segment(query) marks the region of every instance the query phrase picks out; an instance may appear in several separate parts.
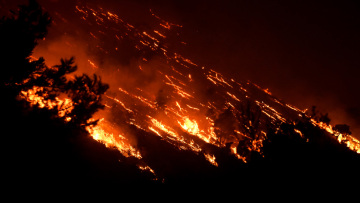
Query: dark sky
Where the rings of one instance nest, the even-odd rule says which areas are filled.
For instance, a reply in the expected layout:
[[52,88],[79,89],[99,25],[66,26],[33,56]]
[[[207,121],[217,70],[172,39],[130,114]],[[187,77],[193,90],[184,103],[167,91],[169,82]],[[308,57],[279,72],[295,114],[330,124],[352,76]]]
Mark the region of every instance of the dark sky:
[[[360,7],[355,1],[341,0],[342,1],[286,0],[261,1],[257,0],[133,0],[90,0],[86,2],[99,3],[106,8],[114,11],[134,24],[141,22],[147,16],[150,8],[163,18],[176,23],[183,25],[181,33],[183,39],[187,44],[183,51],[191,59],[198,64],[218,70],[228,76],[242,81],[250,80],[265,88],[269,88],[272,93],[282,99],[303,109],[316,105],[324,112],[328,112],[333,124],[346,123],[350,125],[353,132],[360,135],[360,86],[358,82],[360,63],[359,59],[360,53]],[[74,0],[39,0],[49,10],[69,10],[70,18],[73,11]],[[3,4],[11,0],[0,0]],[[27,2],[22,0],[17,2]]]

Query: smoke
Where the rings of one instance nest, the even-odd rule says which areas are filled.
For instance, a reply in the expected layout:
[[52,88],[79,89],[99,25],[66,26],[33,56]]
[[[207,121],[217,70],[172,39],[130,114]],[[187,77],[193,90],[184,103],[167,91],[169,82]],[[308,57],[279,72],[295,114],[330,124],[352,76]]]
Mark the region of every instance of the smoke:
[[[357,92],[358,68],[360,64],[358,59],[360,42],[357,37],[360,33],[355,27],[360,24],[360,16],[355,8],[359,8],[350,2],[337,4],[330,2],[313,2],[307,1],[286,3],[281,1],[271,2],[223,1],[222,3],[194,4],[189,3],[187,7],[177,10],[176,15],[183,17],[181,22],[184,26],[184,37],[188,44],[186,52],[197,62],[213,69],[239,81],[251,80],[262,87],[267,88],[276,96],[302,109],[309,108],[314,105],[329,113],[333,125],[341,123],[348,123],[354,135],[360,138],[359,110],[360,97]],[[180,11],[187,13],[181,15]]]
[[[85,23],[74,10],[76,5],[87,4],[95,8],[99,6],[119,15],[125,21],[145,32],[155,26],[155,22],[149,16],[149,9],[168,20],[182,25],[181,38],[186,45],[176,49],[182,51],[196,63],[213,69],[239,81],[250,80],[270,90],[273,94],[302,109],[316,105],[323,113],[328,112],[333,124],[345,123],[351,126],[351,130],[358,139],[360,134],[359,109],[360,98],[354,85],[358,75],[353,69],[359,66],[357,58],[359,41],[357,37],[360,33],[353,28],[360,22],[356,7],[351,5],[335,5],[330,2],[325,4],[304,2],[300,5],[296,3],[267,2],[261,3],[238,1],[211,2],[205,1],[158,1],[137,0],[107,1],[39,0],[40,4],[52,15],[54,22],[45,41],[41,42],[34,52],[34,56],[43,56],[49,66],[57,64],[61,57],[66,58],[75,56],[79,69],[76,74],[99,74],[104,82],[110,84],[109,94],[116,96],[119,87],[130,89],[135,86],[139,87],[150,95],[159,96],[161,91],[168,91],[153,71],[153,67],[162,72],[166,72],[163,62],[150,52],[146,55],[138,52],[130,41],[124,40],[120,43],[115,40],[115,26],[109,24],[105,34],[97,32],[98,26],[94,20],[91,25]],[[6,10],[27,1],[18,0],[9,2],[1,1],[1,9]],[[178,31],[169,36],[179,40]],[[168,39],[170,43],[164,43],[169,47],[176,40]],[[141,61],[144,55],[147,61]],[[210,89],[204,93],[212,93]],[[170,97],[166,102],[172,102]],[[90,32],[96,37],[91,37]]]

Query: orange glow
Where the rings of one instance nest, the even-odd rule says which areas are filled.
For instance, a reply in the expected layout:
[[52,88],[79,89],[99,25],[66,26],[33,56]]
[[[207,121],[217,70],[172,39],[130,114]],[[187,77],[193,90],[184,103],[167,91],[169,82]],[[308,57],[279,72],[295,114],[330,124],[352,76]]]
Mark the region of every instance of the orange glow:
[[191,121],[190,119],[186,117],[182,125],[179,121],[178,121],[180,125],[184,130],[193,135],[195,135],[199,133],[200,131],[198,127],[198,125],[195,120]]
[[89,63],[93,69],[98,69],[98,67],[94,64],[95,63],[90,60],[88,60]]
[[[263,142],[266,138],[267,123],[291,123],[295,120],[299,119],[304,111],[274,98],[269,90],[252,83],[241,83],[226,77],[208,67],[199,66],[196,61],[189,60],[186,55],[180,52],[176,53],[168,44],[175,32],[182,26],[162,19],[150,10],[152,17],[157,20],[154,27],[145,28],[127,23],[116,14],[99,7],[95,9],[88,6],[76,6],[76,11],[86,23],[92,26],[91,33],[89,29],[85,34],[91,41],[97,42],[94,48],[103,53],[120,52],[124,44],[133,48],[139,55],[131,59],[128,69],[135,71],[129,80],[126,74],[122,75],[125,68],[121,67],[114,71],[110,68],[113,64],[107,64],[90,57],[85,57],[84,64],[91,68],[91,72],[110,74],[115,81],[110,85],[112,89],[104,97],[106,109],[97,114],[97,118],[102,118],[96,126],[85,127],[92,138],[110,148],[115,148],[126,157],[134,157],[142,161],[138,167],[155,175],[155,171],[143,163],[146,158],[146,153],[141,154],[136,142],[132,139],[132,135],[126,131],[127,127],[135,128],[139,131],[165,141],[180,150],[188,150],[199,155],[213,165],[218,166],[221,160],[212,153],[208,146],[218,149],[230,145],[230,154],[243,162],[247,162],[247,158],[238,146],[244,138],[249,140],[244,148],[251,152],[255,151],[261,153]],[[44,89],[35,87],[27,91],[22,91],[20,97],[41,108],[58,109],[58,115],[68,122],[73,118],[68,116],[74,108],[70,99],[66,98],[57,98],[53,101],[47,100],[35,93]],[[254,125],[252,121],[242,122],[237,113],[241,111],[239,105],[244,104],[248,100],[252,101],[261,114],[257,135],[251,136],[246,132]],[[345,143],[350,149],[360,153],[360,142],[353,137],[343,135],[333,130],[332,126],[312,120],[313,125],[325,130],[335,137],[341,143]],[[226,109],[231,109],[230,116],[234,119],[233,124],[222,124],[220,117],[226,113]],[[105,37],[116,44],[110,48],[98,42]],[[165,95],[163,101],[159,102],[158,95],[160,91]],[[302,130],[295,129],[296,133],[304,137]],[[186,42],[180,42],[181,46],[185,46]]]
[[232,154],[236,156],[235,157],[241,160],[245,163],[246,163],[246,158],[241,156],[241,155],[238,154],[237,150],[237,146],[236,145],[232,145],[230,149]]
[[189,117],[184,116],[181,120],[182,121],[177,121],[181,128],[188,133],[192,135],[196,136],[202,140],[208,143],[210,143],[216,146],[219,146],[218,139],[214,131],[214,128],[211,126],[213,125],[211,121],[210,124],[210,126],[206,131],[202,130],[199,129],[199,126],[196,120],[190,120]]
[[[176,140],[177,142],[183,146],[179,148],[181,149],[190,149],[193,151],[198,152],[202,150],[198,145],[191,140],[187,140],[174,131],[174,129],[164,124],[156,119],[149,116],[147,117],[150,118],[152,124],[153,125],[148,127],[149,129],[150,130],[154,132],[158,135],[165,138],[172,140]],[[170,137],[166,137],[166,135],[161,134],[158,130],[154,129],[156,128],[160,130],[166,134],[172,136]]]
[[44,96],[48,95],[40,96],[36,93],[43,91],[44,89],[40,87],[33,87],[33,88],[26,91],[21,91],[20,95],[19,96],[24,99],[28,101],[29,103],[33,105],[37,105],[41,108],[53,109],[57,109],[59,117],[64,118],[65,121],[69,122],[72,118],[67,116],[73,109],[74,108],[71,100],[67,98],[61,99],[58,98],[60,97],[55,97],[55,101],[49,100],[45,100]]
[[218,166],[218,163],[214,160],[217,158],[213,155],[209,155],[211,154],[204,153],[205,158],[213,165],[216,166]]
[[155,172],[151,167],[147,166],[140,166],[142,165],[138,166],[139,168],[140,169],[144,171],[148,171],[151,172],[156,178],[156,173]]
[[115,135],[112,133],[106,131],[102,128],[106,125],[102,122],[105,121],[102,119],[97,126],[90,126],[86,127],[87,132],[88,131],[92,138],[102,143],[107,147],[111,148],[115,148],[121,152],[125,157],[131,157],[129,156],[135,157],[139,159],[143,158],[142,157],[139,151],[137,151],[135,147],[131,146],[127,138],[120,134],[119,135]]
[[356,152],[360,154],[360,141],[349,135],[346,135],[346,136],[340,133],[341,132],[334,131],[332,126],[322,122],[318,122],[313,119],[311,119],[311,121],[313,124],[313,125],[317,126],[331,134],[336,137],[339,143],[344,143],[348,146],[347,147]]

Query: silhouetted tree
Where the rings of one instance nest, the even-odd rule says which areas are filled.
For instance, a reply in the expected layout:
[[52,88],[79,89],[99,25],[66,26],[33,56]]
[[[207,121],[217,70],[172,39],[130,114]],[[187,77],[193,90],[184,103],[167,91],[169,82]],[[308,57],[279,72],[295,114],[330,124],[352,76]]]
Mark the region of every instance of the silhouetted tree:
[[236,118],[238,119],[239,123],[238,128],[239,126],[239,131],[243,133],[243,136],[239,137],[239,144],[237,148],[238,153],[248,158],[254,150],[259,147],[259,143],[263,138],[262,134],[259,127],[261,119],[262,112],[260,107],[256,104],[248,100],[244,104],[240,105],[236,114]]
[[109,87],[107,84],[102,83],[101,78],[94,74],[92,78],[85,74],[81,76],[76,76],[75,81],[70,81],[67,85],[67,92],[73,102],[74,108],[68,116],[72,118],[71,122],[77,125],[85,126],[97,124],[97,121],[89,121],[93,114],[100,109],[104,109],[104,105],[101,102],[101,97],[106,91]]
[[328,113],[324,114],[320,114],[320,116],[319,121],[324,123],[328,125],[329,125],[331,120],[328,115]]
[[[101,102],[102,96],[109,87],[107,84],[102,83],[101,78],[94,74],[92,78],[85,74],[81,76],[75,76],[75,79],[68,81],[66,75],[76,71],[78,66],[74,65],[74,57],[67,59],[61,59],[61,63],[50,68],[43,63],[37,67],[36,71],[31,74],[27,83],[25,83],[27,87],[37,86],[38,87],[43,87],[41,91],[37,92],[38,96],[43,96],[45,100],[55,100],[60,94],[64,94],[72,100],[72,104],[71,108],[73,108],[70,112],[63,116],[64,118],[71,117],[71,123],[80,126],[84,126],[96,124],[98,122],[89,120],[95,112],[105,107]],[[60,111],[65,111],[68,106],[60,106],[56,108]]]
[[41,9],[40,5],[34,0],[29,0],[29,4],[24,6],[19,7],[18,11],[12,11],[13,15],[7,18],[3,17],[0,21],[0,35],[1,53],[0,58],[1,64],[0,85],[13,86],[21,83],[36,69],[36,65],[42,62],[31,62],[29,60],[33,50],[37,44],[38,40],[43,39],[47,33],[47,28],[51,21],[49,15]]
[[215,132],[220,138],[220,142],[226,141],[226,140],[230,138],[230,136],[234,135],[235,126],[236,118],[235,118],[231,109],[232,108],[227,108],[224,112],[220,114],[216,120],[214,122],[214,128]]
[[[109,86],[101,82],[101,79],[95,75],[91,78],[85,74],[78,76],[73,80],[69,81],[65,76],[76,71],[77,67],[74,63],[74,58],[66,59],[61,59],[60,64],[52,67],[46,66],[44,58],[35,59],[30,57],[38,41],[44,38],[47,33],[47,29],[51,21],[49,15],[43,11],[40,5],[34,0],[29,0],[29,4],[24,6],[19,6],[18,11],[12,13],[14,14],[7,18],[3,17],[0,21],[0,38],[2,53],[0,56],[2,72],[0,75],[0,88],[6,91],[7,97],[14,99],[20,92],[37,87],[37,95],[43,97],[45,101],[54,101],[62,94],[67,95],[72,101],[71,111],[66,111],[67,115],[62,117],[71,117],[71,123],[81,126],[96,124],[96,121],[90,122],[90,119],[95,112],[104,107],[101,103],[101,97],[105,92]],[[63,105],[52,109],[53,117],[58,117],[58,111],[64,111],[67,107]]]
[[319,122],[322,122],[328,125],[330,124],[331,119],[329,117],[328,113],[324,114],[319,111],[318,111],[316,106],[312,106],[311,111],[309,114],[310,118],[311,118]]
[[164,109],[166,106],[166,104],[168,101],[169,100],[168,95],[166,95],[163,89],[160,89],[157,94],[156,97],[156,104],[157,108]]
[[42,57],[38,60],[33,62],[35,66],[35,70],[30,74],[28,78],[26,78],[20,86],[22,90],[26,91],[26,90],[35,86],[38,87],[42,87],[43,90],[36,93],[40,96],[43,96],[46,100],[50,99],[51,100],[55,100],[55,97],[59,96],[59,94],[67,91],[68,81],[66,75],[74,72],[77,70],[77,66],[72,64],[74,64],[74,56],[69,59],[60,59],[61,64],[53,66],[54,67],[49,67],[45,65],[45,61]]
[[332,129],[336,131],[337,131],[342,134],[345,135],[351,135],[352,133],[350,130],[350,126],[345,124],[338,124]]
[[311,108],[311,112],[309,112],[310,119],[311,118],[315,118],[318,114],[319,113],[317,109],[316,110],[316,106],[312,106]]

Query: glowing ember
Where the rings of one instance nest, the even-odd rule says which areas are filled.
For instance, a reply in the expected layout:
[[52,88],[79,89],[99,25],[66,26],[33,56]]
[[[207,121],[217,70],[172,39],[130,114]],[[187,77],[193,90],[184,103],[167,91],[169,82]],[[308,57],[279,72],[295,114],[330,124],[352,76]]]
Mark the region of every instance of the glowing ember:
[[[283,123],[291,124],[302,117],[304,111],[274,98],[269,90],[252,83],[241,83],[228,78],[209,68],[199,66],[184,55],[176,52],[167,46],[169,38],[173,35],[172,31],[183,26],[166,21],[150,11],[157,23],[153,28],[140,28],[125,22],[116,14],[101,8],[94,8],[78,5],[75,10],[83,21],[98,30],[87,33],[87,37],[92,40],[109,39],[113,43],[108,50],[97,44],[94,49],[103,54],[108,54],[119,50],[123,44],[129,44],[138,57],[134,62],[135,77],[123,83],[116,81],[114,85],[106,95],[106,109],[98,114],[102,119],[97,126],[89,126],[85,128],[93,138],[111,148],[115,148],[126,157],[135,157],[139,159],[144,159],[137,146],[130,141],[131,135],[123,129],[130,126],[155,137],[164,140],[182,150],[189,150],[201,156],[214,166],[218,166],[215,155],[208,153],[207,145],[217,149],[230,146],[230,154],[246,163],[248,156],[242,154],[241,147],[251,152],[261,152],[266,135],[268,125]],[[59,117],[63,117],[65,121],[69,121],[73,118],[67,116],[73,109],[70,99],[62,99],[58,98],[54,101],[47,100],[36,94],[41,88],[35,87],[19,95],[32,104],[42,108],[57,109],[59,113]],[[360,142],[351,136],[346,136],[333,130],[332,126],[312,120],[313,125],[325,130],[337,138],[340,143],[345,143],[350,149],[360,153]],[[86,63],[95,71],[102,71],[101,63],[90,57]],[[115,78],[127,79],[126,71],[118,69],[110,74]],[[155,171],[148,166],[141,165],[139,168],[155,174]],[[302,130],[295,129],[296,133],[304,137]],[[114,130],[113,126],[117,126],[121,130]],[[253,105],[245,106],[251,100]],[[261,116],[257,116],[257,109]]]
[[337,137],[338,142],[340,143],[344,143],[348,146],[347,147],[356,152],[360,154],[360,141],[349,135],[346,135],[346,136],[337,131],[334,131],[332,126],[322,122],[318,122],[313,119],[311,119],[312,124],[319,127],[324,130],[325,130],[334,136]]
[[101,123],[94,127],[90,127],[92,126],[86,128],[87,130],[93,138],[94,139],[100,142],[105,144],[106,146],[111,148],[115,148],[118,150],[126,157],[132,156],[141,159],[142,157],[139,151],[136,150],[136,148],[130,145],[128,140],[122,135],[115,135],[112,133],[106,132],[103,128],[102,129],[103,125]]
[[214,160],[217,158],[213,155],[207,154],[206,153],[204,154],[205,158],[213,165],[216,166],[218,166],[218,163]]
[[154,118],[147,116],[150,118],[153,125],[148,127],[149,129],[150,130],[154,132],[158,135],[162,137],[166,138],[166,137],[156,130],[153,128],[156,128],[162,131],[167,135],[170,135],[171,137],[167,139],[178,141],[177,142],[183,146],[179,148],[182,149],[190,149],[193,151],[198,152],[202,150],[200,147],[191,140],[187,140],[183,137],[177,134],[171,127],[167,126],[161,122],[160,122]]
[[195,120],[193,121],[192,121],[188,118],[186,117],[183,124],[182,125],[179,121],[180,126],[189,133],[193,135],[195,135],[199,133],[199,130],[198,125]]
[[40,87],[33,87],[33,88],[26,91],[21,91],[21,93],[20,97],[27,100],[27,101],[33,105],[38,105],[40,108],[55,109],[58,111],[58,116],[62,118],[64,118],[64,120],[68,122],[73,118],[66,116],[70,114],[73,109],[74,108],[71,100],[67,98],[61,99],[58,98],[60,97],[55,97],[55,101],[48,99],[46,101],[45,96],[43,93],[41,97],[38,93],[43,91],[44,89]]

